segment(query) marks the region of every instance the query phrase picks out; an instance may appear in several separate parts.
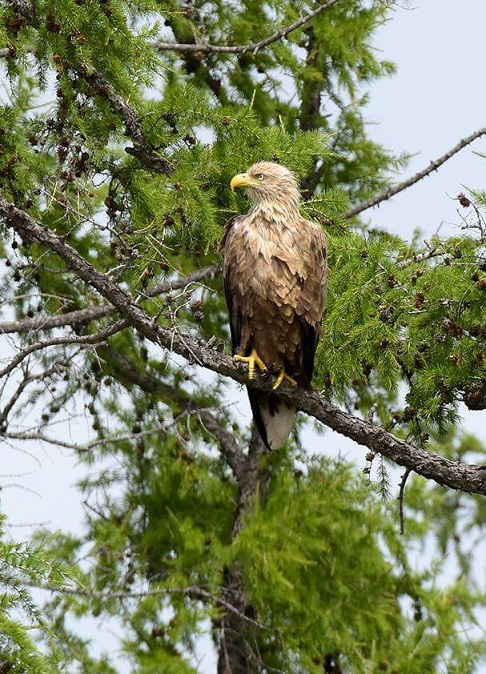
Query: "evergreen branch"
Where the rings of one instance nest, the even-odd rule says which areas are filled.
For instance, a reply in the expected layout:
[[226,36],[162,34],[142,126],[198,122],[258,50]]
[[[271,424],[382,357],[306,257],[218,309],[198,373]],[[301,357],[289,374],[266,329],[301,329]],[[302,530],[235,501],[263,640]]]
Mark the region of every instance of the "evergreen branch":
[[[127,134],[133,142],[134,146],[125,148],[126,153],[138,158],[149,168],[159,173],[169,175],[173,170],[172,164],[167,160],[148,142],[143,133],[140,119],[135,111],[115,90],[102,74],[86,63],[81,63],[78,68],[78,74],[100,95],[107,99],[112,110],[120,116],[123,121]],[[22,21],[36,28],[38,27],[38,21],[35,12],[35,4],[25,0],[8,0],[14,11],[18,14]],[[3,56],[12,56],[12,50],[8,45],[3,51],[8,50]]]
[[[323,4],[318,6],[316,9],[285,27],[280,29],[271,35],[257,42],[244,45],[217,45],[206,43],[183,43],[156,41],[152,42],[153,48],[157,51],[171,51],[185,53],[211,53],[232,54],[245,53],[249,52],[256,54],[263,49],[274,43],[287,37],[289,34],[311,22],[319,15],[326,10],[337,4],[341,0],[328,0]],[[33,13],[32,4],[25,2],[17,2],[17,0],[10,0],[10,2],[18,12],[20,14],[32,24]],[[0,57],[10,57],[15,55],[15,48],[8,46],[0,50]]]
[[80,75],[90,84],[97,93],[107,99],[113,111],[117,113],[123,121],[127,134],[133,142],[135,146],[124,148],[127,153],[138,158],[148,167],[156,172],[168,175],[173,171],[172,164],[161,156],[159,152],[149,143],[142,132],[141,121],[133,108],[119,95],[108,81],[98,71],[86,64],[81,64],[79,71]]
[[[51,329],[68,325],[71,326],[112,315],[118,310],[111,304],[102,304],[97,306],[91,306],[75,311],[52,315],[44,315],[32,318],[28,318],[11,321],[0,322],[0,334],[8,334]],[[193,283],[197,283],[214,277],[220,269],[220,264],[207,266],[188,275],[156,284],[148,288],[144,293],[144,297],[150,298],[176,290],[183,289]]]
[[328,0],[311,12],[302,17],[286,27],[280,29],[268,37],[258,42],[244,45],[216,45],[205,43],[188,43],[184,44],[156,41],[152,43],[154,48],[158,51],[173,51],[186,53],[190,52],[201,53],[219,53],[228,54],[245,53],[249,52],[256,54],[264,48],[286,37],[291,33],[310,22],[323,12],[336,4],[341,0]]
[[352,218],[364,211],[377,205],[414,185],[435,171],[441,166],[464,148],[480,137],[486,135],[486,127],[482,127],[468,136],[462,139],[452,148],[447,152],[435,160],[431,161],[428,166],[407,179],[394,186],[389,188],[365,201],[349,209],[343,216],[346,220]]
[[[235,364],[231,357],[210,348],[203,342],[181,333],[174,328],[170,329],[161,326],[136,303],[129,294],[117,286],[111,278],[99,271],[58,235],[10,203],[0,193],[0,221],[18,233],[27,244],[35,240],[57,254],[81,279],[117,308],[120,315],[146,338],[164,348],[183,356],[190,364],[198,364],[242,384],[270,393],[273,383],[261,375],[249,382],[246,367]],[[284,385],[277,390],[277,394],[300,410],[305,412],[339,433],[413,471],[444,486],[470,493],[486,494],[486,467],[452,460],[429,452],[396,437],[382,428],[341,410],[318,393],[300,388],[290,390]]]

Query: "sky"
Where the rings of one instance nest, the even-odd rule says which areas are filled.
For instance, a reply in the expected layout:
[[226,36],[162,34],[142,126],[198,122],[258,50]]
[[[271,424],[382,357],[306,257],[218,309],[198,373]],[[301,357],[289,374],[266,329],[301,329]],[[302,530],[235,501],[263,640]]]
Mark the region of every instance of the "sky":
[[[463,0],[459,3],[448,0],[406,0],[396,8],[394,18],[377,32],[375,45],[385,58],[396,63],[398,72],[391,78],[373,84],[367,114],[372,138],[398,153],[413,153],[414,157],[397,181],[416,172],[451,148],[461,139],[486,124],[486,94],[484,90],[484,32],[486,24],[486,2],[482,0]],[[21,452],[3,446],[0,476],[2,510],[9,516],[9,531],[17,540],[27,537],[33,524],[45,523],[49,528],[76,531],[82,520],[82,511],[75,485],[82,473],[70,451],[49,447],[32,446]],[[458,203],[452,198],[467,188],[486,189],[486,160],[478,156],[478,152],[486,153],[486,139],[482,139],[465,149],[437,172],[380,207],[366,212],[364,217],[369,223],[410,238],[415,228],[423,229],[425,239],[438,230],[444,234],[459,233]],[[464,414],[464,427],[486,439],[484,412]],[[361,462],[364,452],[332,434],[331,439],[337,450],[345,454],[352,452]],[[210,653],[200,667],[201,674],[214,672],[214,665]]]

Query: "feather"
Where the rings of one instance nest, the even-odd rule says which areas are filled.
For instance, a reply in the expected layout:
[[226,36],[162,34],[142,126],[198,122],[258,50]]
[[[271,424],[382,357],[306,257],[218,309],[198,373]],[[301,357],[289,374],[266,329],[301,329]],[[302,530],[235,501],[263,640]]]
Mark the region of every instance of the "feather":
[[286,441],[292,429],[296,412],[294,408],[286,404],[275,394],[267,394],[255,389],[248,388],[248,395],[252,411],[255,424],[264,443],[269,450],[278,450]]
[[[224,284],[226,300],[229,311],[233,353],[247,358],[255,350],[268,368],[282,369],[301,386],[309,387],[313,372],[315,352],[321,331],[321,321],[324,307],[327,271],[325,235],[319,225],[305,220],[299,214],[299,202],[300,196],[296,179],[287,168],[268,162],[259,162],[249,169],[247,173],[235,176],[231,182],[232,187],[246,187],[253,202],[253,208],[245,215],[234,218],[227,223],[220,249],[224,254]],[[295,410],[287,405],[275,394],[264,394],[249,388],[249,396],[255,423],[267,447],[274,449],[282,445],[291,431]]]

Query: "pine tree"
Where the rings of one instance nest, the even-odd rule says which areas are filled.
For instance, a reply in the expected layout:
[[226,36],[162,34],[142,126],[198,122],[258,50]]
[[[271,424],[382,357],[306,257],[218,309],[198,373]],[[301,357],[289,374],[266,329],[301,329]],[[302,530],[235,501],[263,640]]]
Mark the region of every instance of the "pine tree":
[[[458,196],[464,215],[464,236],[422,244],[367,227],[359,214],[415,183],[486,131],[477,131],[419,174],[392,188],[390,175],[407,160],[370,141],[363,117],[371,83],[394,72],[392,63],[379,59],[371,44],[375,29],[390,16],[390,0],[329,0],[320,4],[284,1],[205,4],[199,0],[1,0],[0,67],[4,83],[0,111],[1,330],[7,355],[1,364],[0,438],[9,443],[44,442],[67,447],[86,464],[86,479],[79,485],[86,508],[86,527],[77,537],[43,530],[36,535],[36,549],[4,556],[0,579],[31,609],[29,585],[48,590],[38,651],[29,636],[30,627],[9,613],[15,604],[9,589],[0,607],[0,625],[6,658],[0,671],[117,672],[120,663],[109,653],[96,658],[76,628],[72,617],[116,618],[121,624],[120,647],[133,672],[196,673],[195,646],[202,635],[211,635],[218,658],[217,672],[474,672],[485,653],[484,638],[474,627],[485,601],[474,575],[474,537],[483,537],[485,484],[482,444],[457,426],[458,406],[480,411],[486,407],[483,310],[486,281],[484,193]],[[232,195],[228,187],[231,177],[261,158],[283,163],[301,178],[306,216],[324,225],[329,242],[329,299],[316,363],[315,392],[281,390],[298,408],[368,448],[368,475],[336,456],[327,434],[318,447],[304,446],[301,419],[285,448],[270,455],[228,402],[248,376],[224,351],[228,332],[217,247],[225,220],[248,207],[244,195]],[[388,496],[395,488],[390,461],[403,467],[398,504]],[[426,549],[431,563],[417,568],[411,554]],[[261,376],[252,385],[269,391],[272,384]],[[452,571],[444,578],[446,552]]]

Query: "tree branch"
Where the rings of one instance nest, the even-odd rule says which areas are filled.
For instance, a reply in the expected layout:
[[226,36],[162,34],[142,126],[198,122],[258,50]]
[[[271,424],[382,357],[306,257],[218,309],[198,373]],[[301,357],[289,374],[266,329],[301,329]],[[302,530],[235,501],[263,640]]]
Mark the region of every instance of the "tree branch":
[[108,337],[126,328],[129,324],[126,320],[122,320],[94,334],[82,336],[67,336],[54,338],[43,342],[38,342],[27,346],[18,353],[3,370],[0,370],[0,378],[10,373],[27,357],[34,352],[53,346],[77,344],[92,345],[105,341]]
[[237,477],[241,474],[243,463],[245,458],[238,444],[235,439],[234,434],[223,425],[215,416],[211,410],[207,409],[197,409],[192,413],[198,417],[206,430],[214,436],[220,445],[221,451],[233,472]]
[[357,205],[348,210],[343,216],[346,220],[352,218],[364,211],[381,203],[389,199],[395,195],[407,189],[429,175],[450,159],[456,154],[479,137],[486,135],[486,127],[483,127],[458,142],[453,148],[437,159],[429,163],[429,165],[409,178]]
[[270,36],[258,42],[244,45],[236,45],[232,46],[220,45],[216,45],[205,43],[196,44],[190,43],[185,44],[156,41],[152,43],[153,47],[158,51],[173,51],[186,53],[190,52],[203,53],[219,53],[228,54],[245,53],[249,52],[256,54],[264,48],[286,37],[292,32],[300,28],[310,22],[324,11],[337,4],[340,0],[326,0],[328,1],[319,6],[313,11],[297,20],[288,26],[278,30]]
[[33,588],[65,595],[84,597],[99,600],[122,599],[141,599],[152,596],[165,596],[173,594],[183,594],[192,599],[205,600],[209,600],[223,607],[230,612],[236,614],[239,618],[260,629],[270,630],[273,629],[241,613],[230,603],[208,591],[196,586],[190,586],[182,588],[169,587],[165,588],[157,588],[138,591],[102,591],[80,587],[61,587],[51,584],[45,584],[39,585],[28,582],[24,584]]
[[129,106],[106,79],[100,73],[90,66],[83,64],[79,70],[80,74],[93,88],[100,95],[107,99],[111,107],[123,120],[127,134],[133,142],[135,146],[124,148],[127,153],[138,158],[148,167],[156,172],[168,175],[174,170],[172,164],[161,155],[147,140],[142,131],[140,119],[134,109]]
[[[249,382],[245,366],[234,364],[231,357],[210,348],[203,342],[160,325],[137,305],[128,293],[119,288],[111,278],[96,269],[59,236],[11,204],[0,194],[0,220],[15,231],[27,242],[35,240],[59,255],[68,266],[84,281],[116,307],[121,316],[149,340],[184,357],[189,363],[199,365],[243,384],[268,392],[272,391],[272,382],[260,376]],[[379,427],[343,411],[317,393],[299,388],[290,390],[284,384],[277,393],[294,406],[312,416],[339,433],[413,471],[442,485],[471,493],[486,494],[486,466],[479,466],[451,460],[407,443]]]
[[[112,304],[102,304],[97,306],[89,306],[83,309],[65,313],[52,315],[47,315],[11,321],[0,322],[0,334],[7,334],[50,329],[69,325],[73,326],[78,324],[112,315],[118,311]],[[189,285],[214,277],[220,271],[220,265],[214,264],[196,271],[191,274],[156,284],[148,288],[144,293],[144,297],[152,297],[176,290],[185,288]]]
[[104,304],[105,305],[91,306],[83,309],[65,313],[50,315],[43,315],[35,317],[10,321],[0,322],[0,334],[8,334],[32,331],[48,330],[54,328],[68,325],[73,326],[82,322],[89,321],[111,315],[117,311],[112,305]]

